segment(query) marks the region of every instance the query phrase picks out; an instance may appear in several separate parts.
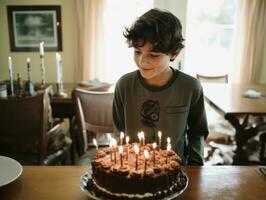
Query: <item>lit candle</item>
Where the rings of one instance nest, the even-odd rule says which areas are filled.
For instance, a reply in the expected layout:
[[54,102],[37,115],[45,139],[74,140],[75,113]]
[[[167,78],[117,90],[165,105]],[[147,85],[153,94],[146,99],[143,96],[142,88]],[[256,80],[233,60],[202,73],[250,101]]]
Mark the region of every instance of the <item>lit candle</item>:
[[30,58],[27,58],[27,69],[28,81],[30,81]]
[[40,56],[44,56],[44,42],[40,42],[39,48],[40,54]]
[[166,165],[168,161],[167,162],[168,158],[168,153],[171,149],[171,144],[169,142],[167,145],[167,150],[166,161]]
[[139,145],[140,147],[141,145],[141,139],[142,137],[140,132],[138,132]]
[[126,136],[126,160],[128,161],[129,147],[128,148],[129,140],[129,136]]
[[153,161],[155,167],[155,151],[157,144],[156,146],[156,142],[155,141],[152,145],[153,149]]
[[13,79],[13,71],[12,60],[10,56],[8,58],[8,64],[9,78],[10,82],[11,96],[15,95],[14,94]]
[[170,144],[171,140],[170,137],[167,137],[167,144]]
[[159,140],[158,145],[159,151],[161,147],[161,142],[162,132],[160,131],[158,131],[158,136]]
[[96,149],[96,156],[98,151],[98,146],[97,142],[95,138],[93,138],[93,144],[95,145]]
[[141,131],[142,145],[145,146],[145,138],[144,133],[145,132]]
[[59,83],[61,82],[61,72],[62,74],[61,67],[61,55],[58,53],[56,53],[56,82]]
[[138,159],[139,149],[138,145],[134,145],[134,150],[136,155],[135,168],[137,171],[138,167]]
[[123,155],[122,157],[123,150],[123,146],[119,146],[118,148],[120,156],[121,168],[123,167]]
[[120,132],[120,144],[122,147],[123,144],[124,132]]
[[44,59],[44,42],[41,42],[40,45],[40,55],[41,63],[40,61],[41,69],[41,87],[44,87],[45,85],[45,74]]
[[144,153],[144,160],[145,158],[144,165],[144,174],[146,172],[147,166],[147,160],[149,156],[149,154],[147,150],[145,148]]

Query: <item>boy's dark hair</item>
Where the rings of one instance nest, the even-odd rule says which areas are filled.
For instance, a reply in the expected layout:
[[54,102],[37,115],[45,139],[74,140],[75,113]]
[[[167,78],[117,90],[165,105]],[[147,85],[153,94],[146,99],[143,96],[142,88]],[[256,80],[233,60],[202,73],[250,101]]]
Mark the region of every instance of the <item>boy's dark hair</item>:
[[167,53],[165,54],[171,53],[175,53],[178,49],[182,49],[184,46],[182,43],[184,40],[182,36],[182,26],[178,18],[168,11],[164,11],[157,9],[152,9],[140,16],[137,20],[130,28],[125,28],[125,32],[122,34],[126,37],[129,47],[140,47],[144,46],[147,41],[153,45],[153,51],[158,52]]

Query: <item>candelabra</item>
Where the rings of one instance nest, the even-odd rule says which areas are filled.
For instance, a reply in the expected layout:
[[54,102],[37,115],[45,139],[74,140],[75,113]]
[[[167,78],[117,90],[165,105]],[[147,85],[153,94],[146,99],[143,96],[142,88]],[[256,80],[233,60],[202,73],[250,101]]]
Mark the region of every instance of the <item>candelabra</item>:
[[56,93],[53,95],[56,97],[65,97],[68,95],[64,92],[63,85],[62,81],[58,82],[60,83],[56,83]]

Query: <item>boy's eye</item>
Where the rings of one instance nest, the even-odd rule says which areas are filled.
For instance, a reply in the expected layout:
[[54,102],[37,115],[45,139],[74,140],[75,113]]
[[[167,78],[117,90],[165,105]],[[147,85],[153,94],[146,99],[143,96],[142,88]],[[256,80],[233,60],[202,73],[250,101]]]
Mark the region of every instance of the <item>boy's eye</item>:
[[135,50],[134,53],[137,54],[141,54],[141,52],[137,50]]

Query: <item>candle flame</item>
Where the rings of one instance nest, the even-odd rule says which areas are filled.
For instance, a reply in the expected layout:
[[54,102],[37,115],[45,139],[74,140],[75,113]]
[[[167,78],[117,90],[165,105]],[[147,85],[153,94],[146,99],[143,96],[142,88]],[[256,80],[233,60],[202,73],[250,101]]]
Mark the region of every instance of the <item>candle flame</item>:
[[126,136],[126,142],[128,145],[129,141],[129,136]]
[[134,148],[135,154],[139,154],[139,149],[138,145],[134,145]]
[[167,142],[169,145],[171,141],[170,137],[167,137]]
[[144,157],[146,160],[149,156],[149,153],[145,148],[144,153]]
[[124,137],[124,132],[120,132],[120,139],[123,139]]
[[170,142],[167,146],[167,151],[170,151],[171,150],[171,146]]
[[161,138],[162,134],[162,132],[160,131],[158,131],[158,137]]
[[30,62],[30,58],[27,58],[27,62],[29,63]]
[[119,146],[118,149],[119,153],[122,154],[123,152],[123,146]]
[[142,130],[140,133],[141,138],[144,139],[144,132]]
[[152,144],[153,149],[155,149],[157,145],[155,142]]
[[138,137],[140,141],[141,139],[141,134],[142,133],[138,132]]

